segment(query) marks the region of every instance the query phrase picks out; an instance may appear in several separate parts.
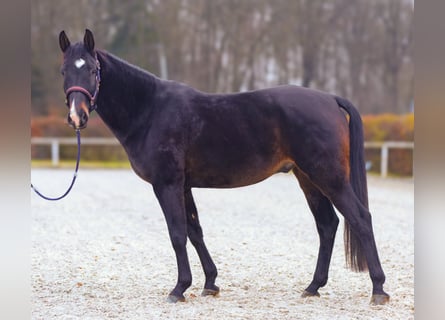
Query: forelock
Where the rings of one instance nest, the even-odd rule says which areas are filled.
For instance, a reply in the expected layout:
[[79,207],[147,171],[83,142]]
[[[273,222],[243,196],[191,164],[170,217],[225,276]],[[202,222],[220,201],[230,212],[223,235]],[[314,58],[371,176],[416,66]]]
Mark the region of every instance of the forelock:
[[65,55],[65,59],[77,59],[81,57],[85,58],[92,57],[91,53],[87,50],[82,42],[78,42],[70,46],[69,50],[66,51]]

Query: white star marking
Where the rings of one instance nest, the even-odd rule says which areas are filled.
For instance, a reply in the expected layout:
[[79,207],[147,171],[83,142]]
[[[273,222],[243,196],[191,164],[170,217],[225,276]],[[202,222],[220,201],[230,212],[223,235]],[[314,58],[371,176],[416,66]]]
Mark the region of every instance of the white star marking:
[[82,59],[82,58],[78,58],[80,59],[77,59],[74,63],[76,67],[77,68],[79,69],[85,65],[85,60]]

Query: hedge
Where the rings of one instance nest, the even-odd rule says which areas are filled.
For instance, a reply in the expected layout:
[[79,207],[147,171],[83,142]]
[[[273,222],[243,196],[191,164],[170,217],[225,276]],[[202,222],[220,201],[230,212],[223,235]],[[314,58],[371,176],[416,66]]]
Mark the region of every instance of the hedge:
[[[366,115],[362,116],[364,128],[365,141],[414,141],[414,113],[403,115],[388,114],[370,115]],[[407,176],[413,175],[413,150],[409,149],[389,149],[389,155],[388,170],[391,174]],[[367,161],[371,161],[372,165],[370,172],[380,172],[380,150],[376,149],[367,149],[365,152]]]

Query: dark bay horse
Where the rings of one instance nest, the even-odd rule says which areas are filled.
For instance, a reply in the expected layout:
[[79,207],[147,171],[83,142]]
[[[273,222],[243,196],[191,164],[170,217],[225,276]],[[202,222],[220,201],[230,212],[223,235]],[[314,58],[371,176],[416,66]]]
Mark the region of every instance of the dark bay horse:
[[187,237],[191,241],[199,256],[205,275],[203,295],[218,295],[219,289],[215,284],[217,269],[206,247],[191,188],[233,188],[257,183],[278,172],[294,171],[315,219],[320,241],[318,259],[312,282],[303,292],[303,296],[319,296],[318,289],[327,283],[329,266],[336,232],[339,220],[334,210],[334,205],[345,218],[345,249],[348,266],[357,271],[369,270],[373,287],[371,303],[384,304],[390,299],[383,289],[385,278],[378,255],[373,233],[371,217],[368,207],[366,174],[364,162],[363,132],[361,118],[355,107],[347,100],[330,94],[296,86],[284,86],[235,94],[210,94],[199,91],[178,82],[162,80],[148,72],[130,64],[105,51],[95,49],[93,34],[87,29],[83,41],[72,45],[63,30],[59,36],[59,44],[63,54],[62,72],[69,111],[68,123],[76,129],[86,127],[89,115],[93,110],[97,112],[125,149],[132,167],[138,176],[151,184],[164,214],[177,261],[178,277],[176,285],[167,298],[170,302],[184,301],[184,292],[191,285],[192,277],[186,249]]

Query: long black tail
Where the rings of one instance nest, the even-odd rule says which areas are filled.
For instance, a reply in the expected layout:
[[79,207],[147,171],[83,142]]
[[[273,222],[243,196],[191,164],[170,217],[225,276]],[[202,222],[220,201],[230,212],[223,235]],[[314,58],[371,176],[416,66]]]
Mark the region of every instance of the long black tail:
[[[369,209],[367,183],[364,150],[364,137],[362,120],[357,110],[352,103],[345,99],[340,97],[335,97],[336,100],[339,106],[345,110],[349,114],[350,150],[350,179],[352,187],[357,197],[363,206],[367,209]],[[346,260],[348,267],[355,271],[367,271],[367,262],[359,238],[351,231],[349,223],[345,220],[344,235],[345,250]]]

